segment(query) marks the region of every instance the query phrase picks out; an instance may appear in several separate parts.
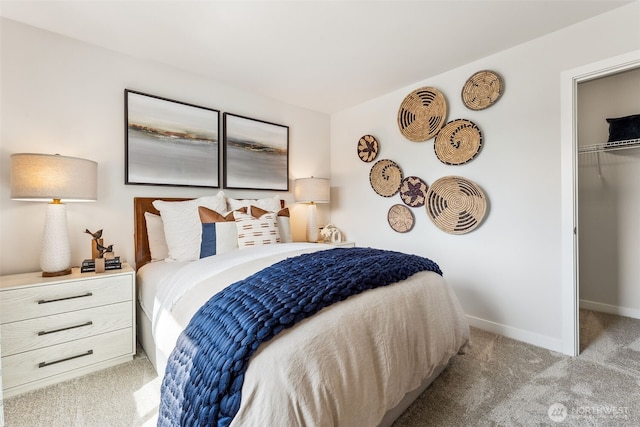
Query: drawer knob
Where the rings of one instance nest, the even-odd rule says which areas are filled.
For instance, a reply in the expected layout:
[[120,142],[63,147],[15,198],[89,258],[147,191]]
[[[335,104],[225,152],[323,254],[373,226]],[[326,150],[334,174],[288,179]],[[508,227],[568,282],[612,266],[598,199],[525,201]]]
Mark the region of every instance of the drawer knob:
[[40,300],[39,299],[38,304],[43,304],[67,300],[79,298],[88,297],[93,295],[92,292],[88,292],[85,294],[72,296],[48,300]]
[[41,368],[53,365],[59,363],[71,360],[82,357],[88,356],[93,354],[93,349],[89,350],[85,353],[69,357],[51,362],[43,362],[39,363],[38,368]]
[[92,321],[88,321],[88,322],[78,325],[71,326],[63,328],[47,331],[40,331],[36,334],[39,336],[45,335],[49,334],[63,331],[93,325]]

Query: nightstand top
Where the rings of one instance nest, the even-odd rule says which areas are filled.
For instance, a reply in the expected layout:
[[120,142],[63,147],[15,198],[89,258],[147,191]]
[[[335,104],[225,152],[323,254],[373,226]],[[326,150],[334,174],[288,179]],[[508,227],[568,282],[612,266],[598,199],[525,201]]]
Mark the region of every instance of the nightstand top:
[[122,263],[122,269],[107,270],[103,273],[88,272],[84,273],[80,273],[80,267],[72,267],[72,273],[64,276],[46,277],[42,277],[42,272],[39,271],[35,272],[22,273],[0,276],[0,291],[29,285],[32,286],[69,282],[77,280],[81,280],[94,279],[111,276],[127,274],[132,274],[136,271],[127,263]]

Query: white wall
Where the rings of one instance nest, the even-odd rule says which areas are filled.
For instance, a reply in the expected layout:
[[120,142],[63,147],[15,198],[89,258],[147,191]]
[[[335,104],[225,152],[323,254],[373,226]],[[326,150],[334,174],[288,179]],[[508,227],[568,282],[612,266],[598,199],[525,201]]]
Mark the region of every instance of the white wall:
[[[29,152],[56,153],[95,160],[99,165],[98,201],[94,203],[75,203],[67,206],[73,265],[90,256],[90,239],[83,230],[104,229],[105,243],[115,244],[116,253],[133,262],[133,196],[193,197],[218,192],[213,189],[124,185],[124,88],[290,126],[290,190],[296,177],[329,177],[329,116],[288,105],[238,89],[216,83],[215,76],[204,77],[155,63],[137,59],[63,37],[2,18],[1,23],[1,57],[0,216],[0,274],[39,270],[39,253],[45,209],[44,204],[10,201],[9,180],[9,158],[12,153]],[[305,206],[293,206],[292,220],[295,238],[303,240],[306,214]],[[246,191],[224,190],[227,194],[236,197],[270,197],[279,194],[289,202],[293,202],[292,192]],[[328,220],[329,205],[319,205],[319,225]]]
[[[561,216],[560,107],[560,76],[562,71],[640,48],[640,1],[630,5],[440,75],[432,77],[332,116],[331,145],[332,185],[337,188],[332,195],[332,221],[344,230],[348,239],[363,245],[408,251],[431,258],[440,264],[447,280],[455,289],[472,324],[555,350],[562,350]],[[484,223],[471,233],[464,235],[449,235],[438,229],[428,218],[424,208],[415,208],[416,226],[408,234],[397,234],[387,225],[386,214],[391,205],[402,202],[398,196],[389,199],[378,196],[371,188],[368,179],[371,164],[361,162],[356,155],[356,143],[364,133],[376,136],[382,145],[378,159],[390,158],[400,164],[405,176],[416,175],[431,183],[442,176],[459,175],[472,180],[481,186],[489,199],[489,207]],[[398,108],[405,96],[415,89],[424,86],[434,86],[445,94],[449,105],[448,120],[464,118],[474,121],[484,133],[484,146],[477,158],[464,166],[448,166],[441,163],[433,152],[433,140],[417,143],[406,140],[399,131],[396,121]],[[505,82],[505,91],[500,101],[488,109],[476,112],[466,109],[460,99],[461,88],[469,76],[482,69],[491,69],[501,74]]]
[[[629,150],[579,154],[579,238],[580,292],[581,306],[594,309],[640,318],[640,288],[637,281],[640,276],[640,247],[639,242],[640,233],[640,147]],[[640,114],[640,68],[578,84],[578,146],[601,144],[608,140],[609,126],[605,119]]]

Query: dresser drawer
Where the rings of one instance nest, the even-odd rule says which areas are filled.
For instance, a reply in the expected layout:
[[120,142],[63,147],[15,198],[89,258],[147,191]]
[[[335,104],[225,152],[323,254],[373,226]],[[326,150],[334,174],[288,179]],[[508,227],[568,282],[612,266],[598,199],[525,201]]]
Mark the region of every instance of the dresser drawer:
[[3,387],[7,389],[84,367],[128,354],[133,354],[132,328],[121,330],[36,350],[5,357],[2,357]]
[[76,281],[72,283],[58,283],[3,291],[0,295],[0,323],[6,323],[78,310],[132,300],[132,275],[117,275]]
[[133,326],[132,301],[70,312],[38,318],[3,324],[0,330],[0,334],[2,341],[2,355],[7,356],[48,346],[62,343]]

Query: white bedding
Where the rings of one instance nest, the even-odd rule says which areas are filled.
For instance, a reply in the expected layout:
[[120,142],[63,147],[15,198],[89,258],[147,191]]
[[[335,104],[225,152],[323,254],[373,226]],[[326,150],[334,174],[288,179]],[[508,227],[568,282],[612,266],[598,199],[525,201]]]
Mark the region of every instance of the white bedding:
[[[396,406],[407,393],[417,388],[421,382],[468,344],[469,329],[458,301],[452,290],[437,273],[421,271],[401,283],[368,291],[328,307],[263,344],[252,358],[245,376],[240,409],[231,426],[298,425],[321,426],[377,426],[387,411]],[[164,373],[167,359],[179,335],[195,312],[214,294],[228,285],[280,260],[303,253],[331,249],[330,245],[293,243],[249,248],[185,263],[158,262],[146,265],[138,273],[142,308],[153,321],[152,328],[156,346],[156,366],[159,373]]]

